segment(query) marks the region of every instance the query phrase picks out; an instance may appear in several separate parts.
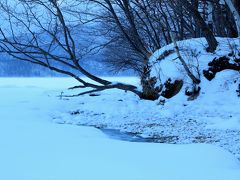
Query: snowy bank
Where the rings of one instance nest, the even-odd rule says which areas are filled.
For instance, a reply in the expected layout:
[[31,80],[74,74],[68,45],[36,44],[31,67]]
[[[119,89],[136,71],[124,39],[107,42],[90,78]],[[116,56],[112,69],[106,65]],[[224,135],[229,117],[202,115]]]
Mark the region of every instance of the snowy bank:
[[[205,143],[214,144],[224,148],[236,155],[240,159],[240,115],[239,111],[240,103],[237,91],[239,83],[240,75],[238,71],[227,70],[217,73],[215,78],[211,81],[207,80],[203,75],[203,70],[208,68],[208,63],[215,58],[230,54],[234,48],[239,47],[239,39],[218,38],[219,44],[218,48],[215,53],[207,53],[205,49],[207,46],[206,40],[202,39],[185,40],[178,43],[181,54],[188,64],[192,66],[192,71],[196,76],[200,74],[201,82],[200,86],[201,90],[199,96],[193,101],[188,101],[188,97],[185,94],[185,89],[193,84],[184,72],[182,65],[180,64],[174,51],[166,56],[162,56],[163,52],[173,49],[172,45],[167,46],[155,52],[151,58],[152,67],[152,76],[159,77],[159,83],[163,82],[169,78],[176,79],[184,79],[184,84],[182,89],[177,95],[170,99],[164,99],[165,103],[162,103],[162,98],[154,102],[141,100],[131,93],[127,93],[117,90],[110,90],[102,92],[99,97],[91,97],[87,95],[66,101],[68,108],[64,112],[58,113],[53,113],[54,122],[81,125],[90,125],[102,128],[117,129],[123,131],[135,133],[143,137],[149,138],[153,138],[158,142],[176,143],[180,144],[199,143]],[[138,86],[137,78],[110,79],[110,80],[134,84]],[[77,94],[79,90],[74,91],[65,91],[65,94]],[[77,112],[75,115],[71,115],[72,112]],[[162,60],[159,61],[160,55]]]

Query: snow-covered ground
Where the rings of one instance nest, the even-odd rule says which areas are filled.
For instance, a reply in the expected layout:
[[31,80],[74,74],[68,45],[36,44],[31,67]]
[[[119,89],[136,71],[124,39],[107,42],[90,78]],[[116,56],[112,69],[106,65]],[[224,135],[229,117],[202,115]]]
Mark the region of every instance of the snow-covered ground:
[[[238,107],[240,107],[240,102],[234,90],[236,84],[232,83],[227,83],[232,72],[228,72],[221,74],[214,80],[213,85],[209,82],[208,86],[211,90],[205,92],[204,88],[196,101],[187,101],[185,95],[179,95],[173,100],[167,101],[164,106],[159,105],[159,101],[149,101],[141,100],[136,96],[131,93],[127,93],[117,90],[110,90],[101,92],[99,96],[94,97],[87,95],[82,96],[68,100],[63,100],[67,106],[59,112],[53,112],[52,116],[55,122],[60,123],[83,125],[87,125],[110,129],[118,129],[122,131],[134,133],[147,138],[154,138],[158,142],[185,144],[194,143],[205,143],[214,144],[223,148],[233,153],[238,159],[240,156],[240,115]],[[118,80],[124,82],[128,82],[137,83],[137,78],[123,78]],[[71,94],[77,94],[79,90],[74,91],[64,91],[64,95]],[[229,87],[221,89],[224,84]],[[50,96],[56,96],[55,92]],[[227,75],[225,78],[223,74]]]
[[[177,145],[149,143],[138,143],[128,142],[110,139],[100,131],[94,128],[63,124],[54,123],[56,122],[67,123],[103,125],[109,123],[109,125],[116,128],[127,127],[126,122],[129,122],[129,128],[135,128],[139,126],[133,123],[143,123],[142,127],[146,125],[144,132],[149,135],[153,131],[155,124],[150,124],[149,122],[161,123],[161,107],[154,102],[146,101],[141,101],[132,94],[114,90],[101,93],[101,96],[93,97],[87,95],[81,97],[68,100],[57,97],[61,91],[77,83],[71,79],[65,78],[54,79],[40,78],[0,78],[0,180],[81,180],[153,180],[158,179],[177,180],[181,179],[188,180],[238,180],[240,177],[240,163],[232,154],[223,149],[213,145],[201,144]],[[133,78],[119,78],[116,80],[125,81],[133,81],[138,82]],[[70,114],[78,109],[80,114],[76,115]],[[164,114],[171,115],[170,111],[164,110]]]
[[[208,63],[215,57],[220,57],[229,53],[240,44],[240,39],[236,39],[218,38],[219,45],[214,55],[205,51],[207,45],[205,39],[201,38],[178,42],[181,54],[195,75],[199,74],[201,81],[200,85],[201,89],[200,93],[196,100],[188,102],[188,98],[185,94],[185,88],[193,86],[192,85],[182,66],[176,58],[176,52],[162,58],[160,62],[158,58],[164,51],[173,49],[172,45],[164,47],[151,56],[152,67],[152,76],[160,77],[163,82],[169,78],[176,79],[182,79],[184,83],[183,87],[179,94],[171,99],[163,99],[166,101],[163,106],[160,99],[154,102],[150,101],[141,100],[136,96],[131,93],[127,93],[117,90],[109,90],[100,93],[100,96],[94,97],[87,95],[71,99],[70,101],[65,100],[66,107],[63,111],[57,112],[53,112],[52,116],[55,122],[60,123],[83,125],[89,125],[102,128],[113,129],[134,133],[143,137],[152,139],[155,141],[176,144],[207,143],[216,145],[222,147],[232,153],[240,160],[240,111],[239,113],[240,101],[236,91],[240,82],[240,75],[238,71],[226,70],[218,73],[212,81],[208,81],[202,74],[203,70],[208,68]],[[119,78],[110,80],[115,81],[120,81],[127,83],[138,85],[139,82],[137,78]],[[63,95],[72,94],[78,94],[80,89],[73,91],[64,91]],[[236,56],[239,56],[236,51]]]

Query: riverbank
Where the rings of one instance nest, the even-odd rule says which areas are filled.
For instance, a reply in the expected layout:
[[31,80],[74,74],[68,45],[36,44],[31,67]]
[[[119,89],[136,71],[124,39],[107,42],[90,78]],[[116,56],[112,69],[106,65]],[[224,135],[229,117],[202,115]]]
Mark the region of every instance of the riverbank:
[[[141,137],[153,139],[159,142],[174,144],[183,144],[202,143],[213,144],[222,147],[235,155],[239,160],[240,156],[240,114],[237,107],[240,107],[240,102],[234,90],[236,84],[229,81],[229,76],[233,77],[235,73],[227,72],[217,76],[213,82],[209,82],[205,81],[205,85],[203,85],[203,89],[197,100],[188,102],[186,97],[180,93],[174,100],[167,100],[163,106],[159,101],[149,101],[141,100],[133,94],[117,90],[110,90],[99,93],[95,97],[87,95],[69,99],[63,98],[61,101],[66,105],[62,112],[53,112],[51,115],[54,122],[60,123],[100,127],[98,128],[113,129],[136,134]],[[137,85],[137,78],[129,78],[115,79],[124,82],[131,82]],[[63,95],[70,94],[78,94],[79,90],[73,91],[64,91]],[[49,95],[56,96],[62,92],[58,91]],[[211,89],[206,92],[204,86]]]

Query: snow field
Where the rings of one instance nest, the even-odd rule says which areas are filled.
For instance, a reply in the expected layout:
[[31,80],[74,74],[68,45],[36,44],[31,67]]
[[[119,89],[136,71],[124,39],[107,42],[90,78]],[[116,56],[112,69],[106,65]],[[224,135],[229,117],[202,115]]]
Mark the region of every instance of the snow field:
[[[30,78],[26,79],[9,79],[0,79],[0,97],[1,95],[0,108],[0,179],[9,180],[76,180],[80,179],[89,180],[123,180],[154,180],[160,179],[177,180],[181,179],[188,180],[238,180],[240,177],[240,165],[234,156],[221,148],[212,145],[202,144],[180,145],[157,144],[147,143],[136,143],[120,141],[110,139],[98,130],[93,128],[53,123],[53,117],[58,116],[62,118],[69,117],[66,112],[77,107],[85,99],[86,108],[94,101],[98,107],[102,107],[114,108],[109,100],[109,94],[105,94],[106,101],[99,101],[98,98],[104,98],[104,94],[98,97],[94,100],[87,96],[70,100],[61,100],[56,96],[64,89],[76,83],[70,79],[55,79],[51,78],[47,79]],[[141,103],[151,104],[145,110],[150,107],[154,107],[154,103],[138,102],[136,98],[129,94],[127,98],[131,97],[128,114],[134,108],[135,104]],[[111,98],[119,100],[121,94]],[[105,104],[98,105],[100,102]],[[125,101],[116,101],[120,103]]]

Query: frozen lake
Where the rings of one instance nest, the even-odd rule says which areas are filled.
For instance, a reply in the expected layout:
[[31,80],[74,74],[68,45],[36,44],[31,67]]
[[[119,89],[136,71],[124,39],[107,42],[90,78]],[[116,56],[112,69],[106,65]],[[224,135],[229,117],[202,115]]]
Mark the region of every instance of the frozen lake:
[[[155,180],[159,179],[176,180],[239,180],[240,176],[240,165],[233,155],[220,148],[210,145],[202,144],[180,145],[172,145],[162,144],[120,141],[116,139],[111,139],[101,131],[94,128],[55,123],[52,118],[65,109],[65,101],[60,100],[57,96],[61,90],[77,84],[74,80],[67,78],[0,78],[0,179],[5,180]],[[117,78],[116,80],[125,81],[135,81],[132,83],[137,83],[136,78]]]

